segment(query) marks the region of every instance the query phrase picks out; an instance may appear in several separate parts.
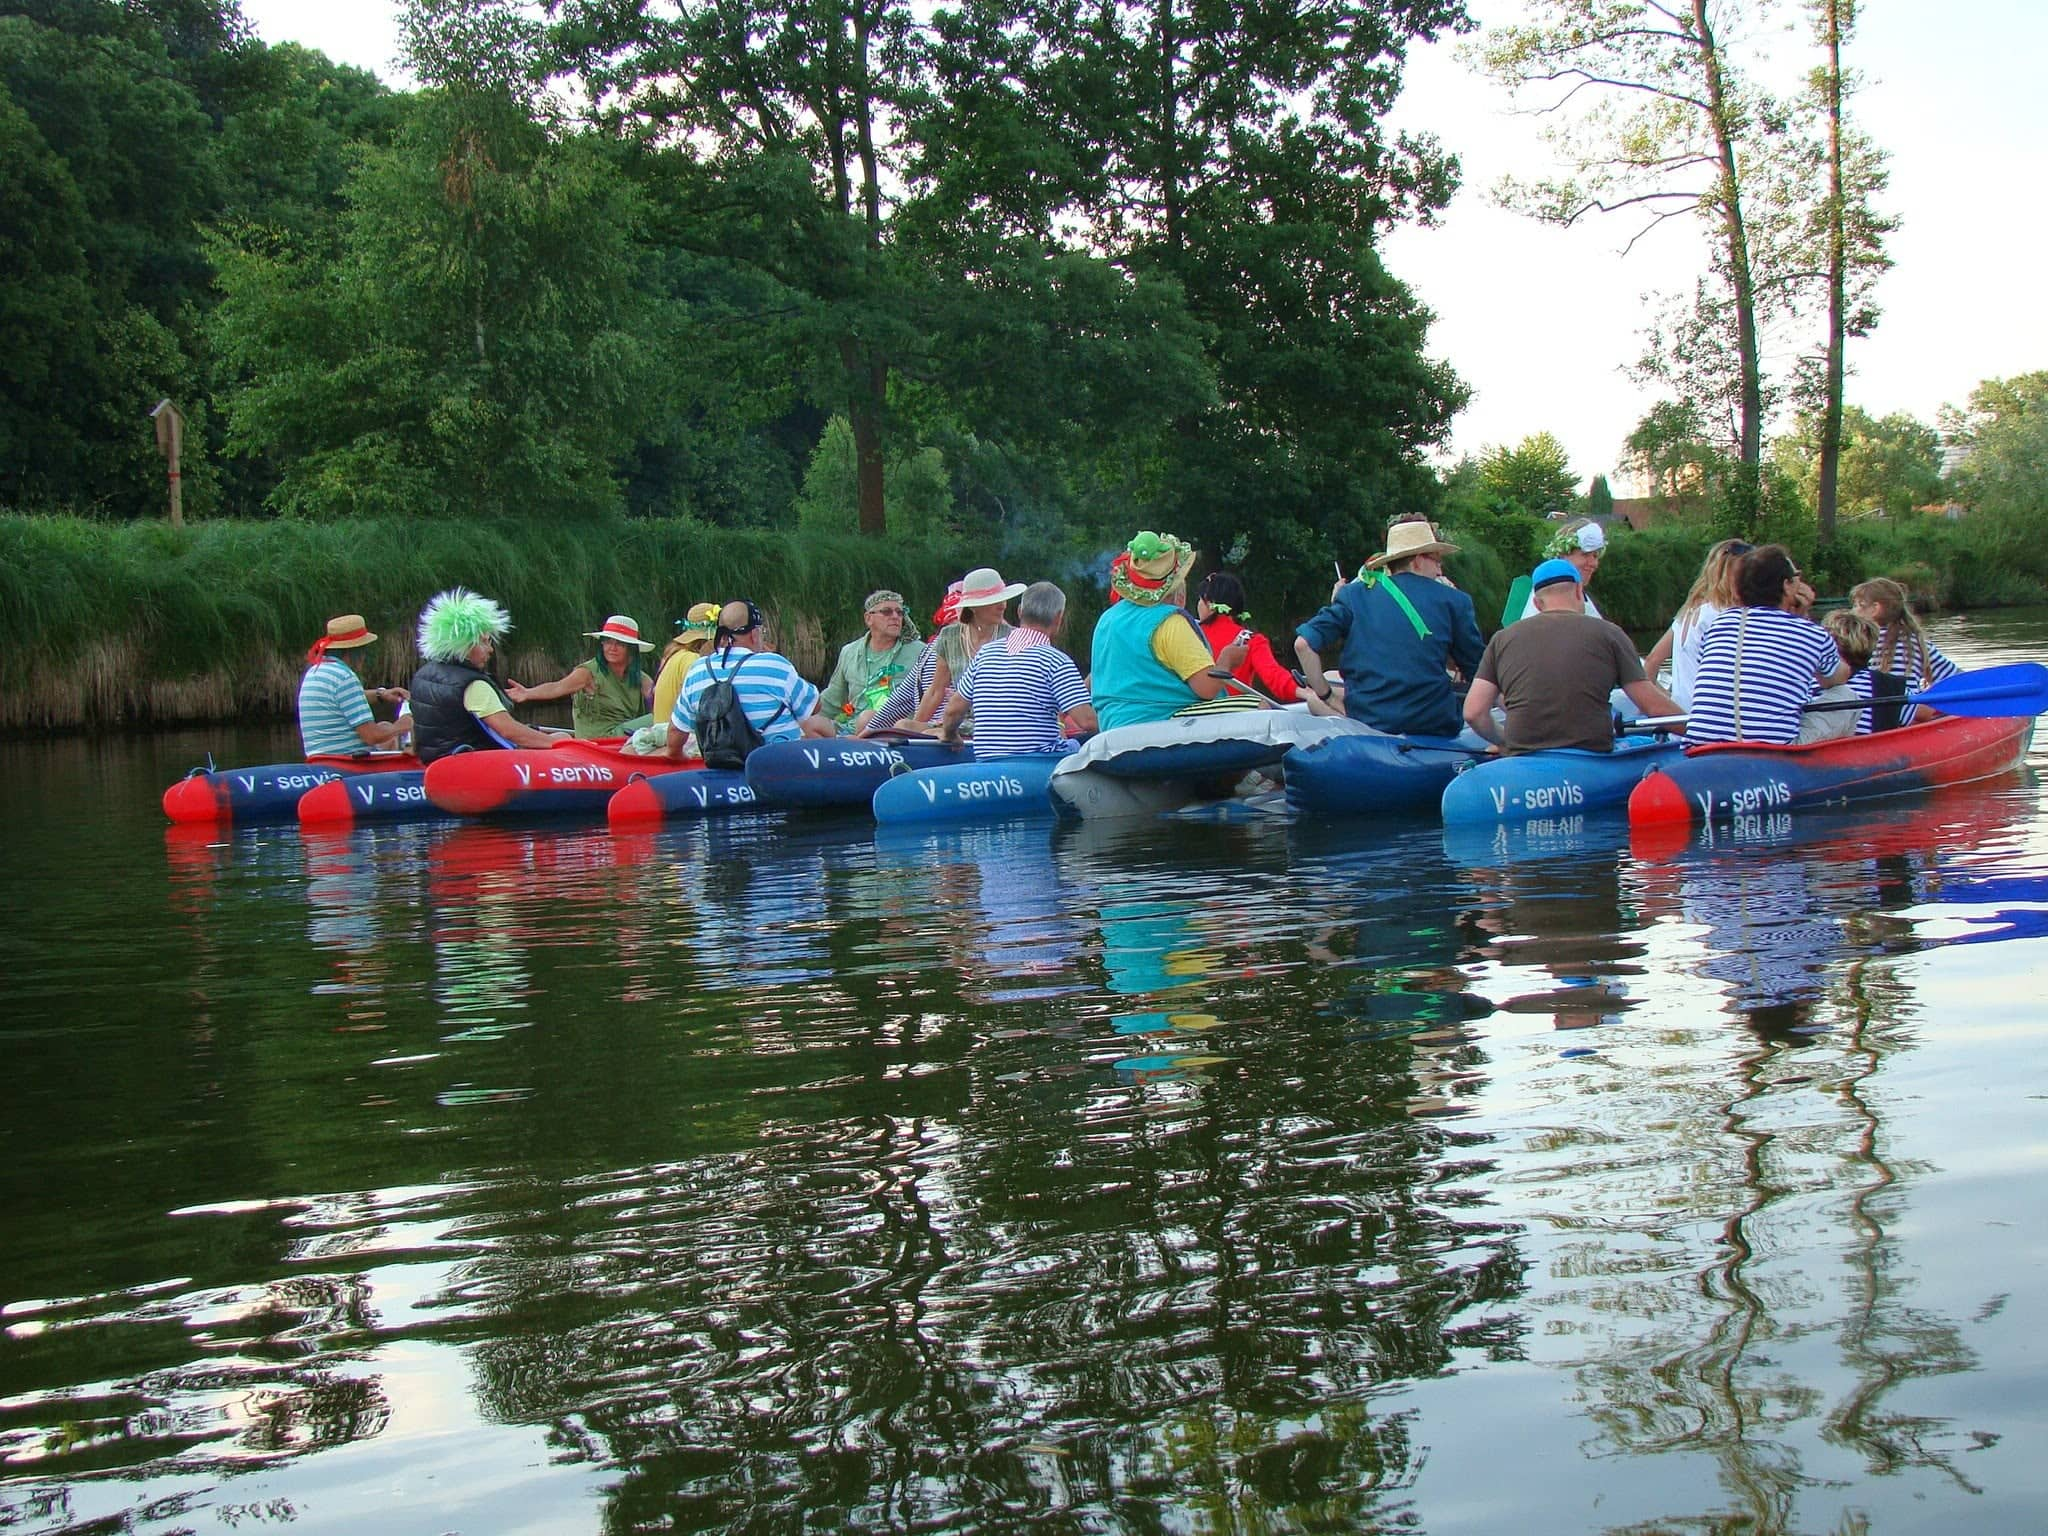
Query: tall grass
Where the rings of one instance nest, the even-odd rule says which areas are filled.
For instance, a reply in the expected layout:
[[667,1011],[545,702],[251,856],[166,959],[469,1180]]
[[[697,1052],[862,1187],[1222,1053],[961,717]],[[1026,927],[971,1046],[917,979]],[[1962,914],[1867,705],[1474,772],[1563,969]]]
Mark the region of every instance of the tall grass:
[[753,597],[775,622],[778,644],[807,675],[822,677],[838,644],[860,632],[861,599],[877,586],[902,589],[916,612],[928,613],[960,566],[958,551],[931,543],[709,529],[681,522],[623,521],[575,525],[378,520],[335,523],[210,521],[185,529],[38,516],[0,518],[0,728],[100,725],[127,720],[209,720],[291,713],[305,650],[337,612],[363,612],[381,639],[365,653],[362,672],[369,683],[403,683],[418,663],[412,636],[420,607],[433,593],[459,582],[507,605],[516,625],[505,651],[509,674],[532,682],[552,678],[595,651],[583,634],[614,612],[631,615],[658,642],[695,600]]

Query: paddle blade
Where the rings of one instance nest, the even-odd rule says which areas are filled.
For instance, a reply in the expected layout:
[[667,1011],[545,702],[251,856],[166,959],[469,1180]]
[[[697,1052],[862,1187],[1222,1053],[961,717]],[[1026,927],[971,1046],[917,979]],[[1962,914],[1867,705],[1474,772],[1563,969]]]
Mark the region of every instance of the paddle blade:
[[2032,716],[2048,710],[2048,666],[2035,662],[2022,662],[1960,673],[1906,697],[1947,714],[1977,718],[2002,718]]

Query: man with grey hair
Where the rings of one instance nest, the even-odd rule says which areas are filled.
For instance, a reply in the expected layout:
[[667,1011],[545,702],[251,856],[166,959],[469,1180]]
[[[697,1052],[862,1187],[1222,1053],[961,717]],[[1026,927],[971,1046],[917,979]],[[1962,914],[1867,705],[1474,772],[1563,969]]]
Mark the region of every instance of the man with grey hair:
[[840,651],[832,674],[821,694],[820,711],[841,735],[857,734],[903,676],[916,670],[925,650],[902,594],[883,588],[870,594],[864,602],[865,634],[847,643]]
[[1088,689],[1072,659],[1053,644],[1065,622],[1066,600],[1063,590],[1048,581],[1030,585],[1019,598],[1017,627],[1007,635],[984,645],[976,654],[940,718],[940,739],[957,742],[961,720],[972,710],[975,726],[974,745],[977,758],[1032,753],[1055,753],[1072,749],[1069,734],[1090,733],[1099,727]]

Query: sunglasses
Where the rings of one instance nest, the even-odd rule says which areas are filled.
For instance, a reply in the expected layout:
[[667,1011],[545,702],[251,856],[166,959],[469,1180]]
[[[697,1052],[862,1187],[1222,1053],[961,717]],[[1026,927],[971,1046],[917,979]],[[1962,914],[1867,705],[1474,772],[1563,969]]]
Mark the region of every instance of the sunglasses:
[[885,607],[876,608],[870,611],[885,617],[903,617],[906,611],[899,607]]

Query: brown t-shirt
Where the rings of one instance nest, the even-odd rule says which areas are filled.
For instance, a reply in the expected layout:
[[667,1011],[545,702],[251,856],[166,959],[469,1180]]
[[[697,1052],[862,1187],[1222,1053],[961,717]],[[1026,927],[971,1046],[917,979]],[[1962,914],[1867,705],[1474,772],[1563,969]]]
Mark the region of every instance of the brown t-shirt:
[[1612,689],[1645,679],[1642,664],[1630,639],[1613,624],[1587,614],[1550,610],[1503,627],[1488,643],[1475,676],[1498,687],[1505,712],[1508,751],[1521,752],[1571,747],[1604,752],[1612,749],[1613,731],[1610,696]]

